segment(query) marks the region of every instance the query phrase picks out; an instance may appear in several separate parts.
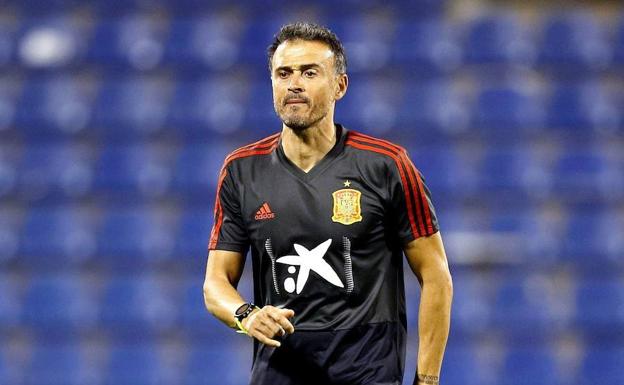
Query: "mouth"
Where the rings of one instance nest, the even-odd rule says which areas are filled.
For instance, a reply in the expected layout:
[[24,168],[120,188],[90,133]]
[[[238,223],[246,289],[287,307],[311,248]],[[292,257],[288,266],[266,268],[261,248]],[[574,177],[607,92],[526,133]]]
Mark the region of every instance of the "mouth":
[[286,100],[285,104],[287,105],[292,104],[305,104],[307,103],[305,99],[294,98]]

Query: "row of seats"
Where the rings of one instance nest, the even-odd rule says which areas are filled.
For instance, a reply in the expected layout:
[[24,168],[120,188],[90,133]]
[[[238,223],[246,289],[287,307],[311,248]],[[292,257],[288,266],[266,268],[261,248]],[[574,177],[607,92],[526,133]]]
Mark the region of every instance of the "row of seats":
[[251,356],[249,340],[236,336],[227,340],[227,344],[217,346],[207,342],[197,343],[187,348],[165,348],[152,341],[146,341],[137,343],[119,342],[109,347],[105,344],[82,344],[74,342],[36,344],[29,350],[25,359],[15,358],[10,350],[3,356],[0,350],[0,376],[9,384],[56,385],[147,385],[170,384],[207,385],[214,384],[246,384],[248,380],[248,370]]
[[104,209],[93,212],[89,210],[55,208],[36,210],[29,213],[21,226],[18,216],[8,214],[0,219],[0,261],[16,261],[34,269],[64,268],[69,265],[78,265],[88,263],[98,263],[120,268],[141,267],[162,263],[172,263],[187,268],[203,270],[213,218],[213,210],[206,208],[191,208],[180,215],[134,208],[119,210]]
[[[167,347],[166,342],[160,345],[149,339],[136,342],[88,343],[68,341],[60,343],[44,342],[26,348],[22,358],[5,347],[0,352],[0,371],[9,384],[77,385],[84,384],[146,385],[167,384],[247,384],[251,355],[249,340],[230,335],[218,346],[205,341],[197,341],[185,347]],[[624,350],[616,347],[606,348],[589,344],[578,352],[578,364],[550,344],[538,344],[489,350],[478,343],[473,345],[457,341],[447,347],[441,376],[448,384],[484,385],[564,385],[574,378],[582,378],[585,383],[598,383],[608,385],[619,385],[624,371]],[[414,371],[410,361],[405,376],[411,381]]]
[[[321,18],[320,22],[334,29],[345,45],[353,71],[373,71],[389,64],[400,63],[432,73],[452,71],[464,64],[486,64],[556,66],[557,74],[604,70],[611,67],[617,69],[624,61],[624,17],[610,25],[588,11],[554,12],[535,22],[525,22],[514,12],[491,13],[466,22],[454,22],[437,18],[415,19],[401,11],[404,18],[369,15]],[[87,64],[101,65],[107,68],[149,70],[165,66],[181,67],[185,70],[222,70],[238,63],[266,66],[266,49],[276,31],[286,22],[300,19],[295,13],[241,21],[241,12],[218,12],[199,17],[166,19],[161,17],[149,17],[144,14],[131,14],[110,19],[106,18],[90,23],[80,18],[50,16],[26,19],[21,23],[1,23],[0,64],[5,66],[17,64],[36,69],[50,69]]]
[[[32,209],[23,214],[13,211],[3,210],[0,220],[0,262],[16,261],[35,269],[43,269],[97,263],[119,268],[139,267],[174,262],[180,266],[201,269],[206,253],[206,247],[213,220],[213,210],[206,206],[190,207],[182,212],[142,208],[118,208],[102,205],[95,207],[44,207]],[[547,266],[564,263],[585,268],[606,269],[622,265],[621,251],[624,246],[624,220],[617,206],[605,206],[601,208],[529,207],[503,208],[480,212],[475,209],[437,205],[442,230],[450,253],[465,258],[455,262],[461,264],[483,261],[491,253],[503,255],[492,262],[501,264]]]
[[[4,292],[0,301],[0,326],[4,329],[28,328],[32,332],[44,335],[74,335],[87,332],[100,331],[122,336],[134,336],[181,332],[201,338],[218,338],[224,332],[204,308],[202,292],[204,258],[198,255],[195,270],[189,274],[165,276],[145,270],[142,274],[126,275],[107,275],[67,269],[57,274],[45,273],[34,275],[31,280],[3,275],[0,286]],[[563,277],[543,273],[490,275],[482,273],[455,273],[454,285],[457,289],[454,296],[453,332],[459,336],[483,335],[495,331],[511,336],[530,336],[544,338],[555,335],[562,335],[572,327],[581,332],[617,337],[624,326],[624,280],[618,274]],[[417,304],[419,291],[415,276],[407,275],[408,296]],[[238,289],[247,296],[251,295],[251,279],[245,276]],[[408,310],[408,324],[412,327],[418,324],[416,307]]]
[[228,11],[238,11],[247,15],[274,17],[281,14],[298,14],[310,9],[333,14],[348,14],[362,10],[393,10],[398,13],[415,17],[441,16],[447,5],[447,0],[397,0],[390,3],[380,0],[344,0],[338,3],[330,0],[317,0],[312,5],[308,2],[299,0],[291,1],[288,7],[283,7],[279,0],[269,0],[260,2],[253,0],[240,0],[235,3],[227,0],[212,0],[208,2],[201,0],[152,0],[148,2],[144,0],[115,0],[86,2],[79,0],[4,0],[5,7],[26,17],[77,12],[88,10],[99,15],[110,17],[117,17],[132,12],[139,12],[148,13],[157,11],[169,15],[194,16],[198,14]]
[[[100,384],[133,385],[173,383],[193,385],[230,384],[247,384],[249,371],[240,369],[250,366],[250,349],[243,342],[232,339],[231,346],[210,347],[203,344],[197,344],[176,353],[173,359],[171,353],[148,342],[134,344],[118,343],[105,350],[100,356],[93,357],[93,347],[75,343],[35,345],[22,364],[25,369],[21,378],[11,366],[14,359],[10,356],[0,360],[0,366],[15,379],[15,383],[59,385]],[[577,376],[590,383],[595,381],[607,385],[620,385],[624,360],[624,351],[617,349],[602,350],[591,346],[583,353],[578,367],[564,362],[554,349],[544,346],[512,348],[502,353],[498,360],[480,353],[478,349],[463,345],[448,348],[441,376],[450,384],[565,385],[570,378]],[[406,371],[406,378],[412,376],[413,371]]]
[[[253,80],[245,77],[203,77],[198,80],[182,80],[175,82],[159,77],[116,77],[106,81],[93,82],[78,75],[34,77],[22,84],[13,77],[0,79],[0,130],[15,133],[35,140],[53,136],[75,136],[79,134],[104,138],[138,138],[159,134],[164,134],[180,138],[217,137],[231,138],[246,134],[263,135],[277,131],[281,125],[274,111],[269,78]],[[467,89],[465,83],[447,79],[411,82],[391,76],[365,78],[356,76],[351,79],[351,86],[345,98],[337,104],[336,119],[357,128],[379,134],[396,131],[415,136],[433,132],[439,135],[476,134],[495,138],[536,134],[544,130],[569,136],[573,134],[621,135],[624,131],[624,92],[607,79],[575,82],[532,83],[518,80],[479,82]]]
[[[217,176],[228,153],[238,146],[230,142],[216,141],[179,147],[160,143],[109,144],[94,146],[79,142],[69,141],[25,146],[22,151],[0,141],[0,197],[17,199],[26,202],[46,201],[57,202],[69,201],[95,194],[133,200],[176,196],[209,205],[216,188]],[[617,151],[617,143],[597,143],[581,147],[556,145],[546,149],[532,148],[517,144],[486,149],[430,145],[432,146],[408,145],[410,156],[425,178],[434,195],[440,199],[479,196],[486,198],[494,194],[508,194],[513,197],[522,197],[531,202],[539,202],[554,197],[586,200],[588,202],[615,202],[624,195],[624,154]]]
[[449,384],[483,385],[561,385],[581,383],[597,383],[613,385],[619,385],[624,374],[624,350],[620,348],[605,348],[599,345],[582,349],[577,360],[571,359],[562,354],[561,350],[540,346],[509,346],[508,350],[498,353],[496,349],[481,348],[469,345],[460,346],[450,344],[447,348],[441,374],[441,379]]

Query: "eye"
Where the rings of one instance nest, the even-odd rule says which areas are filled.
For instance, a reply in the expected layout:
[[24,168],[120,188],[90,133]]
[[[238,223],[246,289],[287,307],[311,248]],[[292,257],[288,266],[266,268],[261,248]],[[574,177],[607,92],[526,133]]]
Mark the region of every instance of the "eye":
[[312,78],[316,76],[316,74],[317,74],[315,70],[307,70],[304,72],[304,76],[308,78]]
[[278,77],[282,79],[284,79],[288,77],[289,73],[287,71],[283,70],[279,71],[278,72]]

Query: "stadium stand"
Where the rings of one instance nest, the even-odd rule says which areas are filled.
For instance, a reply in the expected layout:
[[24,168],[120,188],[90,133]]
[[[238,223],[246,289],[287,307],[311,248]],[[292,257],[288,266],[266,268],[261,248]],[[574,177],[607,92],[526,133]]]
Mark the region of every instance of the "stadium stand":
[[[9,0],[0,9],[0,384],[148,384],[246,384],[251,358],[251,344],[216,321],[204,308],[201,290],[218,173],[227,154],[242,145],[280,130],[274,113],[265,49],[281,24],[296,19],[318,20],[331,26],[344,41],[349,60],[350,89],[338,106],[336,120],[357,131],[383,136],[404,146],[426,179],[436,205],[454,277],[455,294],[451,334],[441,377],[444,384],[531,385],[622,384],[624,373],[624,82],[624,9],[616,2],[559,7],[482,1],[467,10],[464,2],[429,0],[292,2],[273,13],[279,2],[174,0],[143,1]],[[409,369],[415,362],[418,284],[408,273]],[[578,360],[565,360],[556,349],[572,336],[578,341]],[[240,288],[251,294],[251,275],[246,271]],[[407,372],[404,383],[411,383],[413,373]]]

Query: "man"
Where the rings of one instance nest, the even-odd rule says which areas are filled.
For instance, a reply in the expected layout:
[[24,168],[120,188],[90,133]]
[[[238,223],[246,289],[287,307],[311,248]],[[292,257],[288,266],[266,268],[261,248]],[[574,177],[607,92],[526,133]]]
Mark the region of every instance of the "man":
[[[452,283],[434,209],[424,182],[402,148],[391,143],[348,130],[333,121],[335,102],[344,96],[348,85],[345,57],[341,43],[331,31],[314,24],[298,23],[282,27],[268,51],[275,110],[284,124],[280,133],[232,152],[226,159],[219,177],[215,211],[215,221],[210,240],[204,294],[207,309],[224,323],[255,339],[251,385],[402,384],[405,357],[406,323],[402,257],[404,252],[422,287],[419,316],[418,372],[414,384],[437,384],[449,329]],[[236,289],[249,246],[253,260],[254,304],[241,297]]]

